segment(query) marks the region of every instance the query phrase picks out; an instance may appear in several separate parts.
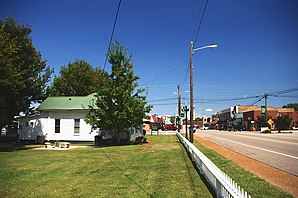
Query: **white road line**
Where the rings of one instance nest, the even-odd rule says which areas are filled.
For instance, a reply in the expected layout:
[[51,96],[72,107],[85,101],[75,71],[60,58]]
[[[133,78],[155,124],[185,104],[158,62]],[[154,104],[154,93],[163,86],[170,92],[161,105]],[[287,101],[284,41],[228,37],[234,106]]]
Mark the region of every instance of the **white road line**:
[[296,159],[298,159],[298,157],[282,153],[266,149],[250,145],[242,143],[236,142],[231,140],[223,139],[225,138],[215,137],[219,139],[220,139],[234,143],[242,145],[253,148],[269,152],[276,154],[277,154],[288,157]]

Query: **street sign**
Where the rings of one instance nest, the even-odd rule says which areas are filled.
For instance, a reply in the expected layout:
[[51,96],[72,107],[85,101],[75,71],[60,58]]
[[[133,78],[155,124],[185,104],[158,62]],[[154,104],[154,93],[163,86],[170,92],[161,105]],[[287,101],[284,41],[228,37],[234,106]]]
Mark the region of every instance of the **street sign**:
[[272,128],[273,123],[274,123],[272,119],[270,119],[266,122],[270,125],[270,128]]

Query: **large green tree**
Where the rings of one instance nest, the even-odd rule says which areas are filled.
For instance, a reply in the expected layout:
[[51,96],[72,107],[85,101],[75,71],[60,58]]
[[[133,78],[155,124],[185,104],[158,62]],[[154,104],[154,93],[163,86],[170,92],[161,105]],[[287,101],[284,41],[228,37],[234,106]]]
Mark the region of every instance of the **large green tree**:
[[108,79],[104,82],[104,86],[97,91],[97,99],[94,106],[89,106],[90,110],[86,117],[86,122],[90,124],[94,127],[104,131],[110,131],[114,133],[114,137],[120,141],[119,134],[130,127],[134,127],[142,123],[144,118],[146,117],[146,112],[151,111],[151,106],[147,106],[146,97],[144,94],[145,90],[143,89],[136,89],[138,86],[137,80],[139,79],[139,76],[134,75],[133,68],[131,61],[132,56],[127,57],[127,50],[116,41],[116,44],[112,44],[108,53],[109,62],[113,67]]
[[0,19],[0,95],[0,129],[4,126],[10,124],[13,120],[14,116],[19,114],[21,112],[29,113],[32,109],[30,107],[32,103],[42,101],[46,96],[47,82],[48,82],[53,71],[48,67],[46,65],[46,61],[42,60],[40,52],[35,49],[30,36],[31,28],[22,24],[17,24],[14,18],[9,16],[6,20]]
[[107,73],[98,68],[94,68],[87,62],[83,60],[76,60],[74,63],[70,63],[66,66],[62,66],[60,70],[60,75],[55,77],[51,86],[48,93],[52,96],[83,96],[88,95],[98,90],[102,86],[103,82],[108,75]]
[[279,130],[286,130],[290,129],[291,124],[292,122],[292,118],[288,115],[282,115],[280,116],[279,116],[274,120],[276,128]]
[[298,103],[292,103],[285,105],[281,108],[294,108],[296,112],[297,110],[298,112]]

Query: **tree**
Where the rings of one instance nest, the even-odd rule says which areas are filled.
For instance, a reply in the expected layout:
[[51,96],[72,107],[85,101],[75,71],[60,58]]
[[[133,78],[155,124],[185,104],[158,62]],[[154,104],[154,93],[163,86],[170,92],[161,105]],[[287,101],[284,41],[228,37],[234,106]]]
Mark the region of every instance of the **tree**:
[[260,129],[262,127],[267,127],[268,125],[268,120],[273,118],[270,116],[267,117],[267,121],[264,116],[257,116],[257,128]]
[[22,24],[17,24],[14,18],[9,16],[5,21],[0,18],[0,98],[0,129],[4,126],[12,123],[14,116],[19,115],[20,112],[30,113],[33,108],[30,108],[31,104],[38,102],[46,98],[47,82],[48,82],[53,71],[48,67],[46,67],[46,61],[42,60],[40,52],[35,49],[30,36],[31,28]]
[[286,130],[290,129],[291,121],[292,123],[292,118],[290,116],[286,115],[280,115],[282,116],[278,116],[275,120],[275,125],[278,131],[279,130]]
[[151,106],[146,106],[146,96],[141,94],[146,90],[142,89],[135,90],[138,85],[137,81],[139,77],[134,75],[133,68],[131,61],[132,56],[126,58],[127,50],[116,41],[116,44],[112,44],[108,53],[109,62],[112,66],[112,71],[108,79],[104,82],[104,86],[100,89],[98,89],[95,106],[89,106],[90,109],[86,117],[86,122],[94,127],[104,131],[110,131],[114,133],[114,137],[120,142],[120,133],[125,131],[125,130],[143,123],[143,118],[146,118],[146,113],[150,111]]
[[282,106],[282,108],[294,108],[296,112],[297,110],[298,112],[298,103],[292,103]]
[[49,90],[49,94],[52,96],[84,96],[93,93],[101,87],[104,81],[108,74],[98,68],[94,69],[89,63],[83,60],[76,60],[75,62],[67,64],[69,66],[62,66],[60,72],[60,76],[55,76],[52,84]]

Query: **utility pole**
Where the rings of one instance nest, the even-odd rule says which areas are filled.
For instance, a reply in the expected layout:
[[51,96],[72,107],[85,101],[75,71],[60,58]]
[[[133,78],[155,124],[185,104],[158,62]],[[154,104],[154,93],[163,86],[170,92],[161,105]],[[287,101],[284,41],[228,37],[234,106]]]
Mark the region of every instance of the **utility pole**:
[[265,117],[266,127],[267,125],[267,100],[268,94],[266,93],[264,94],[265,102]]
[[[181,100],[180,89],[180,85],[177,86],[178,91],[177,89],[178,95],[178,117],[180,120],[181,123],[181,117],[180,119],[181,113]],[[180,126],[178,123],[178,132],[180,132]]]
[[178,114],[180,118],[181,111],[180,113],[181,109],[181,100],[180,89],[180,85],[177,85],[177,87],[178,91],[177,89],[178,97]]
[[184,107],[184,109],[186,116],[185,114],[186,118],[186,129],[185,127],[186,135],[186,139],[188,139],[188,134],[187,130],[188,126],[187,128],[188,124],[187,126],[188,119],[187,115],[189,110],[187,106],[187,102]]
[[193,63],[192,59],[193,53],[193,43],[191,40],[190,45],[190,142],[193,143],[193,118],[194,104],[193,87]]

